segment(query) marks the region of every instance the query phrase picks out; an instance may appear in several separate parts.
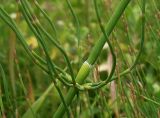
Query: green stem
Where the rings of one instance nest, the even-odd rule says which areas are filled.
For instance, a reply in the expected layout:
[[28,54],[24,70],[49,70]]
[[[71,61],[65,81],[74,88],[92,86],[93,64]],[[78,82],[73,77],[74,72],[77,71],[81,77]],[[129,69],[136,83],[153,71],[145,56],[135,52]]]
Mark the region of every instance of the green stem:
[[76,24],[77,34],[78,41],[78,45],[79,47],[80,39],[80,25],[77,15],[75,14],[71,4],[70,0],[66,0],[68,6],[72,15],[74,19]]
[[[141,32],[141,38],[140,49],[132,66],[121,73],[120,73],[119,77],[120,75],[120,77],[127,74],[131,72],[134,67],[136,66],[141,55],[143,50],[143,48],[145,37],[145,7],[146,1],[144,0],[142,0],[142,9],[141,7],[142,13],[142,17]],[[118,78],[118,76],[116,76],[112,77],[113,78],[109,81],[112,81]]]
[[[75,86],[76,83],[75,83],[73,70],[69,59],[66,53],[63,49],[59,44],[58,42],[54,40],[52,36],[46,31],[40,23],[39,21],[33,13],[32,11],[33,11],[28,2],[29,1],[24,0],[22,3],[24,2],[24,5],[27,7],[26,12],[29,12],[28,16],[30,21],[31,19],[33,22],[33,24],[35,20],[36,22],[35,27],[37,27],[47,38],[48,39],[52,42],[50,43],[53,43],[59,50],[63,55],[65,59],[68,66],[68,68],[70,72],[72,79],[72,80]],[[36,32],[33,26],[29,27],[33,30],[31,31],[35,31],[33,33],[35,34],[38,39],[39,35],[38,33],[37,35],[37,30]]]
[[[77,83],[82,84],[84,80],[88,75],[90,71],[91,66],[86,62],[85,61],[79,71],[78,76],[77,74],[76,81]],[[76,94],[77,92],[75,88],[71,88],[68,93],[66,97],[65,101],[67,105],[71,104],[72,100]],[[65,112],[65,108],[63,104],[61,104],[54,115],[53,118],[62,118]]]
[[[67,107],[67,103],[66,105],[64,98],[60,89],[57,84],[56,79],[55,81],[54,74],[57,78],[59,76],[51,60],[47,50],[48,50],[48,49],[44,41],[41,30],[37,26],[39,22],[38,21],[35,16],[35,18],[32,18],[31,12],[26,10],[28,9],[26,8],[28,8],[26,4],[27,4],[25,0],[24,1],[20,0],[20,3],[19,4],[23,11],[24,11],[23,14],[23,15],[27,17],[24,18],[28,19],[27,22],[30,27],[35,34],[37,38],[42,46],[43,49],[46,56],[47,64],[49,72],[49,74],[59,94],[63,104],[66,110],[67,110],[68,116],[69,118],[69,111]],[[21,6],[22,4],[22,8]]]
[[[106,35],[109,36],[113,30],[116,24],[120,18],[123,12],[128,4],[131,0],[121,0],[121,1],[115,12],[114,12],[112,16],[107,24],[106,28],[105,29]],[[100,39],[100,40],[97,41],[95,46],[93,48],[88,58],[87,62],[91,64],[94,64],[100,54],[101,51],[105,43],[108,39],[106,39],[103,35]]]
[[36,1],[38,0],[34,0],[34,2],[36,6],[41,12],[46,19],[50,25],[54,32],[56,41],[59,43],[57,35],[57,31],[55,26],[53,22],[52,24],[52,21],[44,10],[42,9],[41,8],[38,2]]
[[113,75],[115,71],[116,65],[116,58],[113,47],[112,46],[108,38],[108,35],[106,33],[101,20],[98,10],[98,8],[96,0],[94,0],[95,9],[97,16],[97,17],[99,24],[100,28],[103,34],[105,39],[106,39],[106,41],[108,44],[112,55],[113,61],[113,63],[111,71],[108,77],[105,81],[108,82],[106,81],[110,80]]
[[[77,83],[82,84],[83,82],[89,74],[91,65],[94,64],[98,57],[107,39],[103,36],[102,37],[100,40],[99,39],[93,48],[89,56],[89,57],[86,62],[84,62],[77,75],[76,80]],[[128,4],[131,0],[121,0],[120,4],[119,5],[116,9],[116,10],[109,21],[106,27],[106,30],[105,31],[107,36],[109,36],[113,30],[120,17],[123,13]],[[73,99],[76,94],[77,91],[73,88],[71,88],[68,93],[65,100],[68,106],[69,105],[70,105]],[[54,115],[53,114],[53,118],[62,118],[65,112],[65,107],[61,104]]]

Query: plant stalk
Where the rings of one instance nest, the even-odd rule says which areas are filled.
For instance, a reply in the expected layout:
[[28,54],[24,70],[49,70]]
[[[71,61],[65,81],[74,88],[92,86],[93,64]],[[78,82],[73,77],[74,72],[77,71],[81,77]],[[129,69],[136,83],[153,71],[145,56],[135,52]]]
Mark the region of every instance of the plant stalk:
[[[98,57],[104,45],[107,40],[103,35],[96,43],[91,52],[87,60],[87,61],[84,62],[79,71],[76,77],[76,82],[80,84],[82,84],[85,79],[86,79],[89,74],[91,66],[92,65],[94,64]],[[120,4],[118,6],[112,16],[107,24],[105,31],[107,36],[109,36],[113,30],[118,21],[123,13],[125,9],[131,0],[121,0]],[[70,105],[73,99],[76,94],[77,90],[76,92],[75,88],[70,88],[70,89],[65,99],[67,105]],[[58,108],[54,115],[53,114],[53,118],[62,118],[65,113],[65,108],[63,104],[61,102],[61,104]]]

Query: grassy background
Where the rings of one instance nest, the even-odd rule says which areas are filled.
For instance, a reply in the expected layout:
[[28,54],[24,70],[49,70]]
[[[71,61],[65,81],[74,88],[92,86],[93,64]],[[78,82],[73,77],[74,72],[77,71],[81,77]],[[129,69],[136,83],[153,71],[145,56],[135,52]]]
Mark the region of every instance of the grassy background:
[[[145,42],[140,60],[139,60],[137,65],[132,72],[112,82],[100,89],[80,92],[76,99],[72,102],[71,109],[71,117],[89,118],[90,117],[98,118],[115,117],[139,118],[144,117],[153,118],[160,117],[160,61],[160,4],[159,0],[151,0],[146,2],[146,9]],[[26,112],[29,107],[28,100],[30,104],[35,102],[43,93],[47,89],[51,82],[48,75],[35,65],[28,55],[26,53],[19,41],[17,40],[15,35],[5,23],[0,18],[0,45],[1,49],[0,54],[0,63],[3,67],[6,78],[2,79],[2,74],[0,74],[1,89],[0,87],[2,101],[1,104],[1,112],[3,117],[11,118],[12,117],[21,117]],[[71,0],[71,3],[80,23],[80,39],[77,38],[75,21],[72,16],[65,1],[53,0],[43,1],[45,0],[38,0],[41,8],[45,9],[47,13],[55,24],[57,31],[58,39],[67,53],[71,61],[75,74],[77,74],[80,66],[87,58],[89,53],[95,42],[102,34],[98,24],[94,8],[93,1],[89,0]],[[117,75],[132,64],[140,47],[141,27],[141,13],[140,4],[141,0],[135,0],[130,3],[125,12],[116,26],[110,37],[112,43],[117,57],[117,66],[115,75]],[[18,9],[17,4],[14,0],[1,0],[1,3],[4,8],[17,23],[30,47],[43,57],[44,57],[44,53],[27,25],[23,17]],[[102,52],[87,80],[94,82],[105,79],[111,67],[109,62],[113,60],[109,58],[110,53],[107,46]],[[54,113],[61,102],[58,94],[54,87],[49,94],[37,114],[37,117],[42,118],[46,116],[50,118]],[[101,18],[104,24],[106,24],[119,2],[115,0],[98,0],[98,4]],[[57,65],[64,69],[67,67],[63,58],[63,57],[55,47],[48,42],[47,43],[50,56]],[[37,8],[30,1],[35,13],[47,31],[54,37],[54,33],[50,26]],[[58,84],[63,92],[64,96],[66,95],[68,88],[59,82]],[[23,85],[20,79],[19,75],[21,75],[26,91],[26,95],[24,94]],[[16,69],[18,65],[20,69]]]

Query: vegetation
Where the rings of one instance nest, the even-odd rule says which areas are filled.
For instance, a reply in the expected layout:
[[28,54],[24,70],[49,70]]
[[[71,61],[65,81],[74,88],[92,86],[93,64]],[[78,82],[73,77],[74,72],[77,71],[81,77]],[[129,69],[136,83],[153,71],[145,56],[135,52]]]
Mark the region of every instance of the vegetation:
[[138,0],[134,1],[130,0],[123,0],[119,1],[115,0],[66,0],[62,1],[58,0],[50,0],[46,1],[42,0],[1,0],[0,9],[0,44],[1,48],[0,55],[0,106],[1,112],[0,117],[5,118],[39,118],[43,117],[56,118],[68,117],[79,118],[108,118],[112,117],[119,118],[123,117],[132,118],[156,118],[160,117],[160,84],[159,80],[160,76],[160,44],[160,8],[158,0]]

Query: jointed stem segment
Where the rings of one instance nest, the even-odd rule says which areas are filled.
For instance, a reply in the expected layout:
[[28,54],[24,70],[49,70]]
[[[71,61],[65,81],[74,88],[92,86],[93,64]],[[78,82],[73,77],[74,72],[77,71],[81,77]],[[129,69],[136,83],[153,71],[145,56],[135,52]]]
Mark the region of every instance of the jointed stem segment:
[[[76,78],[76,82],[80,84],[82,84],[85,79],[88,75],[90,71],[91,66],[90,65],[88,62],[84,62],[79,71]],[[71,104],[72,101],[77,92],[74,88],[70,88],[70,89],[65,99],[65,100],[67,104],[67,105]],[[62,103],[57,110],[58,111],[54,114],[53,118],[60,118],[64,115],[65,111],[65,108]]]

